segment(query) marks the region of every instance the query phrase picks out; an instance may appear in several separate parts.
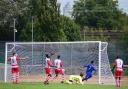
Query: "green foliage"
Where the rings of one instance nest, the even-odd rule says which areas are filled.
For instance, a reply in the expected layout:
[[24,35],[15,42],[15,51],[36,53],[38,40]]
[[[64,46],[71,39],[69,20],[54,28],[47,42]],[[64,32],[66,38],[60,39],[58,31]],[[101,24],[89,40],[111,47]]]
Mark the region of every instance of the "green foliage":
[[[59,8],[60,7],[57,3],[57,0],[54,0],[50,2],[48,2],[48,0],[34,0],[30,1],[30,7],[28,12],[29,12],[32,14],[30,15],[34,17],[34,41],[66,41],[66,37],[64,32],[61,28],[61,22]],[[25,30],[24,28],[21,34],[21,37],[24,37],[25,41],[27,39],[31,39],[31,36],[23,36],[26,34],[28,34],[29,35],[30,31],[29,32],[26,30],[30,29],[29,30],[31,29],[30,23],[31,25],[31,22],[29,20],[25,28]]]
[[5,43],[4,42],[0,42],[0,66],[2,62],[4,66],[5,59],[4,61],[5,57]]
[[[57,0],[11,0],[13,1],[7,0],[1,0],[0,3],[0,40],[9,41],[13,41],[13,33],[14,35],[13,26],[13,19],[16,18],[16,28],[18,31],[16,34],[16,41],[31,41],[32,39],[31,33],[32,25],[32,18],[33,16],[34,26],[34,41],[72,41],[81,40],[81,38],[80,31],[86,27],[92,28],[96,28],[96,30],[100,28],[103,30],[110,29],[117,30],[121,30],[125,31],[125,34],[121,38],[127,42],[128,42],[127,37],[128,36],[127,32],[128,26],[127,28],[128,22],[128,18],[127,14],[123,13],[122,12],[122,11],[118,9],[118,1],[114,2],[111,0],[80,0],[76,1],[74,6],[73,9],[73,19],[68,18],[60,15],[60,6],[61,5],[57,4]],[[85,40],[98,40],[102,39],[105,40],[109,37],[103,37],[105,36],[101,34],[101,36],[100,37],[90,36],[85,38]],[[81,27],[78,26],[80,25]]]
[[[13,20],[14,18],[18,19],[19,17],[24,15],[27,8],[26,6],[28,5],[27,2],[29,0],[0,0],[0,37],[1,35],[0,40],[3,41],[13,41]],[[16,27],[18,23],[19,25],[20,23],[17,19],[16,22]],[[18,28],[16,28],[19,30],[22,30]],[[17,36],[16,37],[17,39]]]
[[68,41],[77,41],[81,40],[80,29],[79,25],[77,25],[74,21],[67,17],[63,16],[62,17],[62,28],[63,28]]
[[[48,0],[42,0],[34,1],[36,0],[31,0],[29,6],[30,7],[28,11],[29,12],[28,15],[33,16],[34,20],[34,41],[68,41],[66,40],[71,41],[80,40],[80,27],[77,25],[76,25],[74,21],[69,18],[65,17],[60,15],[60,8],[59,3],[58,5],[56,0],[55,0],[48,2]],[[29,21],[28,19],[25,27],[22,31],[20,36],[24,41],[27,40],[25,41],[30,41],[32,40],[31,37],[32,22],[30,18]],[[29,14],[30,13],[32,14]]]
[[[127,44],[128,42],[128,26],[125,26],[124,29],[124,33],[122,37],[122,40],[126,42]],[[128,19],[127,20],[128,22]]]
[[74,6],[73,7],[73,16],[76,23],[80,24],[83,29],[86,26],[95,28],[99,29],[97,28],[103,28],[108,30],[117,29],[122,29],[124,25],[124,24],[126,21],[125,19],[121,19],[126,17],[126,15],[122,13],[122,11],[118,9],[118,2],[115,2],[111,0],[78,0],[80,1],[76,1]]
[[[80,40],[80,30],[79,26],[74,23],[75,22],[70,19],[65,17],[62,17],[60,14],[60,6],[61,5],[57,4],[57,0],[51,0],[53,1],[45,0],[25,0],[9,1],[3,0],[0,2],[0,6],[4,6],[2,7],[0,7],[0,9],[3,14],[1,15],[4,15],[0,17],[1,19],[0,26],[0,30],[2,29],[1,33],[0,34],[2,36],[0,39],[1,40],[8,40],[13,41],[13,36],[14,30],[13,26],[14,24],[13,20],[15,17],[16,21],[16,28],[18,31],[16,34],[16,41],[32,41],[32,17],[33,19],[33,29],[34,41],[65,41],[69,40],[71,41]],[[6,13],[4,13],[4,10],[6,10]],[[63,22],[65,20],[68,22]],[[8,13],[8,17],[7,15]],[[7,22],[4,22],[5,21]],[[66,27],[63,27],[64,26]]]
[[[27,23],[26,28],[21,31],[22,32],[21,39],[24,39],[25,38],[24,42],[25,41],[31,41],[32,40],[31,37],[32,32],[31,31],[31,23]],[[26,30],[25,31],[25,29],[26,29]]]

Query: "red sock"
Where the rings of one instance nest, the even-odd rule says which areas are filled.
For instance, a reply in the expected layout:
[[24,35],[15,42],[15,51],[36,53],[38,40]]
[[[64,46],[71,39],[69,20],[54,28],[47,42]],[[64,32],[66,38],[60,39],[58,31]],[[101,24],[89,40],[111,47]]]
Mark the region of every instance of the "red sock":
[[51,78],[52,77],[48,75],[46,78],[46,81],[49,81]]
[[19,73],[17,73],[16,76],[16,83],[20,82],[18,81],[19,79]]
[[62,75],[62,79],[60,80],[64,81],[64,75]]
[[57,79],[58,77],[58,75],[55,75],[54,79]]
[[12,82],[15,83],[16,79],[16,78],[15,74],[12,74]]

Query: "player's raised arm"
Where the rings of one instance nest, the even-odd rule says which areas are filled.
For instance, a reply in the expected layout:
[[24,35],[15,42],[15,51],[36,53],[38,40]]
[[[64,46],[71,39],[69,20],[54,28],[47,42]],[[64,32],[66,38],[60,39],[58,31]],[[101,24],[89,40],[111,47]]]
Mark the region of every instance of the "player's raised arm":
[[116,62],[116,58],[113,64],[112,71],[113,72],[117,64]]
[[25,57],[19,57],[20,61],[21,60],[29,59],[29,57],[27,56]]
[[93,66],[95,72],[97,70],[95,66]]
[[123,68],[124,68],[124,64],[125,65],[123,60],[122,67]]
[[63,67],[62,62],[60,59],[60,67],[62,68]]
[[56,54],[55,53],[51,53],[49,59],[50,57],[50,62],[49,66],[51,67],[55,67],[54,64],[53,59],[52,61],[52,56]]
[[7,61],[10,61],[11,59],[11,57],[7,57]]
[[88,64],[84,64],[86,65],[83,65],[83,67],[88,67]]

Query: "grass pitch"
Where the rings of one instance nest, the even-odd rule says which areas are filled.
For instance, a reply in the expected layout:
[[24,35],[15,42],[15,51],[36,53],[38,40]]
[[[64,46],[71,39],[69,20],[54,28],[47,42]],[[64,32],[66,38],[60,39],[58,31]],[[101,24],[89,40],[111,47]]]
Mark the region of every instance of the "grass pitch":
[[42,83],[23,83],[17,84],[5,83],[1,83],[0,85],[0,89],[128,89],[128,87],[126,86],[122,86],[119,88],[116,87],[111,85],[95,85],[91,84],[77,85],[62,84],[60,84],[50,83],[49,85],[45,85]]

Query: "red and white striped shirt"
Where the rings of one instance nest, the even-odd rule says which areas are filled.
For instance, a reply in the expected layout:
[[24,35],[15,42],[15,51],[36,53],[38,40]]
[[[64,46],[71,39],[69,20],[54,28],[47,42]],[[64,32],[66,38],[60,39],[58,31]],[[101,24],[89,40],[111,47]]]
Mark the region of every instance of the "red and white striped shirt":
[[62,61],[60,59],[56,59],[55,58],[54,63],[55,68],[62,68]]
[[123,69],[123,64],[124,66],[123,61],[123,60],[118,58],[117,60],[116,58],[114,65],[116,68],[116,70],[118,70],[122,71]]
[[51,62],[50,58],[46,58],[45,60],[46,64],[45,62],[45,68],[50,68]]
[[20,59],[18,56],[14,56],[10,57],[12,68],[18,68],[19,67],[18,62]]

